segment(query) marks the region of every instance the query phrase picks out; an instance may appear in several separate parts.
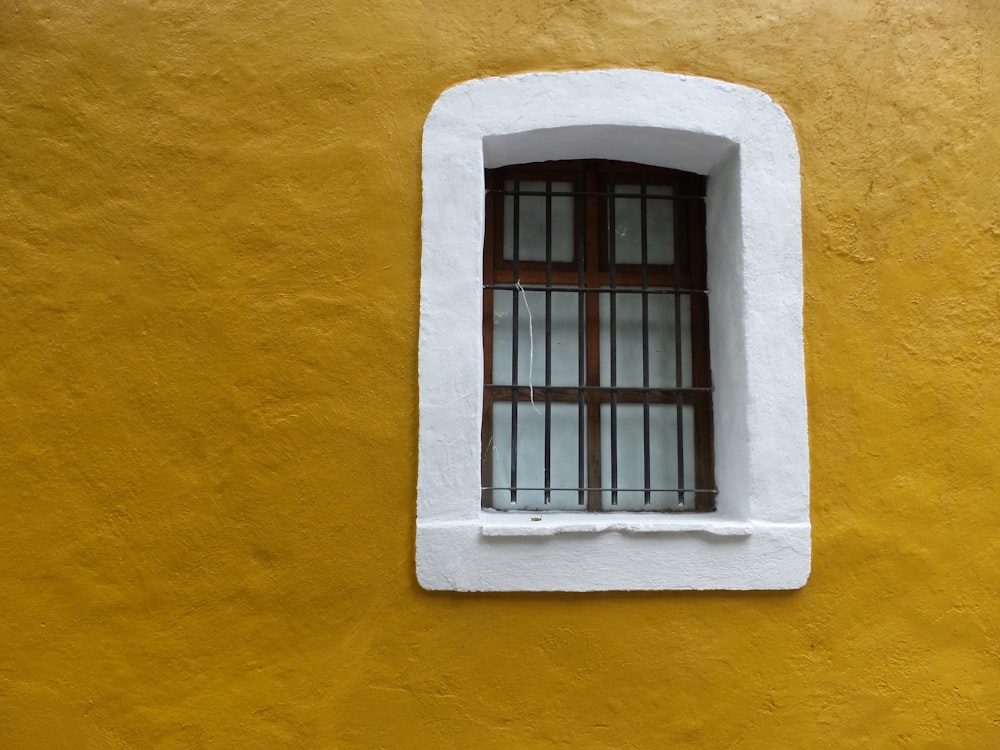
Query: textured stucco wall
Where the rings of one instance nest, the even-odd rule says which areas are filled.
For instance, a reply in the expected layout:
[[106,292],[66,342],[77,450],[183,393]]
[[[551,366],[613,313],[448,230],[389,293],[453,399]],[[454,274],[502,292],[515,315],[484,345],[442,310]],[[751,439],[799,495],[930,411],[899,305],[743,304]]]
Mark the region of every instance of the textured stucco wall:
[[[699,748],[992,748],[1000,745],[1000,522],[995,499],[1000,422],[1000,7],[996,0],[913,2],[495,1],[227,3],[7,1],[0,6],[0,742],[3,748]],[[721,78],[765,90],[789,112],[799,139],[803,171],[806,360],[810,418],[814,559],[811,581],[801,592],[562,595],[433,595],[418,588],[413,567],[421,128],[429,107],[446,87],[480,75],[596,67],[640,67]]]

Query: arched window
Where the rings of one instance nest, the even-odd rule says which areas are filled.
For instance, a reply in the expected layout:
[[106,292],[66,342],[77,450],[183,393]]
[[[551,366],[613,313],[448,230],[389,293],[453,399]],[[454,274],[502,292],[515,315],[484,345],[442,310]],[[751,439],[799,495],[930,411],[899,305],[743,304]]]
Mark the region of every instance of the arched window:
[[[778,105],[759,91],[708,79],[632,70],[532,74],[468,82],[442,93],[424,124],[417,570],[421,585],[458,590],[606,590],[663,588],[792,588],[804,584],[809,572],[808,450],[801,332],[802,291],[798,154],[791,125]],[[539,162],[609,160],[680,171],[704,177],[705,288],[711,332],[705,359],[711,362],[711,486],[691,490],[716,490],[713,513],[647,513],[647,489],[689,490],[651,485],[654,467],[643,458],[625,468],[644,482],[628,497],[630,511],[596,513],[598,496],[609,505],[622,477],[591,481],[612,465],[613,420],[579,413],[590,388],[610,388],[600,374],[576,383],[578,441],[574,464],[558,471],[580,477],[579,441],[586,452],[607,454],[585,462],[587,509],[535,512],[551,503],[553,461],[549,444],[549,481],[545,480],[545,427],[537,445],[542,454],[541,493],[523,507],[528,512],[499,512],[493,488],[496,465],[483,462],[482,421],[524,412],[521,383],[507,383],[508,404],[484,415],[484,299],[506,292],[512,315],[529,297],[523,277],[501,290],[484,277],[484,239],[491,223],[484,198],[489,170]],[[661,480],[678,479],[687,462],[682,411],[672,475],[657,467]],[[610,294],[605,294],[605,344],[610,346]],[[562,253],[564,240],[551,235],[548,252]],[[595,331],[585,332],[601,346],[600,300]],[[520,342],[521,321],[502,334]],[[647,418],[644,399],[629,429]],[[527,420],[536,419],[529,382]],[[544,421],[545,376],[541,405],[534,399]],[[657,399],[674,400],[678,394],[655,393]]]

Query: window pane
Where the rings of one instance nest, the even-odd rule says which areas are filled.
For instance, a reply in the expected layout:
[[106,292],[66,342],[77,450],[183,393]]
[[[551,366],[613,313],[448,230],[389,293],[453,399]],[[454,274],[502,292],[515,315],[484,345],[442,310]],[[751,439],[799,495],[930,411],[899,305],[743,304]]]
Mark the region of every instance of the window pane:
[[[578,492],[579,440],[585,440],[585,430],[579,423],[579,409],[577,404],[553,403],[551,407],[551,486],[574,489],[552,491],[549,505],[544,504],[544,491],[538,490],[518,489],[516,503],[510,502],[510,492],[505,490],[493,490],[493,507],[498,509],[527,510],[585,510],[586,505],[580,506]],[[544,399],[536,399],[534,405],[529,402],[518,402],[517,487],[544,487]],[[493,442],[489,447],[493,465],[493,486],[509,486],[511,474],[511,402],[493,403]]]
[[[618,404],[616,408],[617,422],[617,469],[618,487],[628,491],[619,490],[617,505],[612,505],[612,493],[608,490],[602,491],[602,506],[604,510],[691,510],[694,506],[694,494],[686,494],[684,506],[679,505],[679,493],[651,493],[651,504],[644,505],[644,433],[642,404]],[[655,404],[650,406],[650,489],[680,489],[677,448],[677,406],[672,404]],[[683,418],[684,465],[684,488],[695,489],[694,423],[692,406],[685,404],[682,408]],[[602,487],[612,488],[611,425],[611,404],[602,404],[601,413]]]
[[[655,388],[689,387],[692,383],[692,369],[690,303],[690,295],[680,295],[681,319],[680,331],[682,364],[682,381],[677,385],[675,360],[675,300],[673,294],[649,294],[648,298],[649,332],[649,386]],[[620,387],[643,387],[642,295],[634,293],[615,294],[616,316],[616,385]],[[611,306],[610,295],[600,294],[600,315],[601,385],[610,385],[610,312]]]
[[[515,295],[518,301],[518,385],[539,387],[545,385],[545,333],[546,311],[544,292],[497,291],[494,296],[493,384],[512,384],[512,313]],[[552,292],[552,385],[579,385],[578,295],[574,292]],[[544,400],[544,393],[535,396]]]
[[[518,260],[524,262],[516,278],[528,289],[487,291],[492,317],[484,326],[491,340],[491,371],[485,374],[491,392],[492,435],[485,435],[484,454],[492,487],[516,486],[517,490],[492,490],[486,502],[496,508],[532,512],[547,510],[585,510],[590,493],[601,495],[603,510],[695,510],[695,474],[694,405],[662,403],[681,397],[672,390],[693,387],[693,356],[702,344],[693,340],[691,295],[663,285],[675,260],[675,186],[640,182],[671,182],[674,173],[628,166],[618,173],[626,183],[614,185],[616,164],[574,161],[587,182],[574,181],[568,164],[557,164],[554,172],[538,165],[504,167],[494,173],[511,195],[504,195],[502,231],[486,237],[486,263],[493,263],[494,277],[508,282],[516,245]],[[617,243],[618,288],[612,293],[605,261],[596,262],[609,237]],[[577,202],[570,193],[584,184],[610,186],[610,196]],[[539,291],[546,275],[540,272],[549,245],[549,259],[562,265],[551,277],[565,285]],[[617,389],[616,446],[611,446],[610,386]],[[639,268],[645,255],[649,263],[650,290],[639,289]],[[616,456],[615,484],[622,489],[615,505],[611,506],[612,453]],[[549,410],[550,427],[546,435],[545,386],[554,387]],[[645,410],[637,389],[655,389]],[[592,441],[593,456],[579,452],[588,433]],[[550,183],[547,198],[544,174],[558,174],[562,181]],[[512,393],[503,386],[518,387],[516,413],[512,413]],[[679,503],[681,481],[686,485],[684,503]],[[579,413],[589,408],[590,425]],[[492,243],[502,241],[502,248],[495,252]],[[599,207],[597,216],[582,215]],[[577,224],[588,230],[578,237]],[[551,502],[544,503],[547,483]],[[576,273],[561,273],[570,264]],[[576,490],[592,481],[591,489]],[[707,444],[699,434],[699,448]]]
[[[519,200],[519,260],[545,262],[546,200],[544,196],[534,196],[520,195]],[[552,242],[552,262],[571,262],[573,258],[573,198],[568,196],[551,198]],[[514,210],[514,196],[506,195],[504,199],[504,239],[503,256],[505,260],[513,260]],[[545,181],[521,180],[519,184],[519,190],[541,192],[547,190]],[[569,192],[573,190],[572,182],[552,182],[553,192]],[[505,190],[514,190],[515,180],[505,180]]]
[[[621,264],[642,264],[641,248],[641,206],[643,201],[641,197],[615,198],[615,215],[614,230],[616,263]],[[650,264],[668,265],[674,263],[674,206],[672,200],[655,199],[646,201],[647,209],[646,223],[647,233],[647,259]],[[646,191],[650,195],[670,195],[674,192],[672,186],[648,185]],[[614,193],[640,194],[641,185],[617,184],[614,188]]]

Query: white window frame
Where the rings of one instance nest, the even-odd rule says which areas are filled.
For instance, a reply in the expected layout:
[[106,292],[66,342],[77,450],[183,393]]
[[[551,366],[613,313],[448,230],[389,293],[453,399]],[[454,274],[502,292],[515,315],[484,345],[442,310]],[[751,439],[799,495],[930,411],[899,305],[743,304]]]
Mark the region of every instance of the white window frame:
[[[469,81],[444,92],[433,106],[424,126],[422,249],[419,357],[420,408],[416,556],[418,580],[424,588],[469,591],[539,590],[788,589],[804,586],[810,572],[809,467],[802,329],[802,274],[799,158],[793,127],[782,109],[762,91],[717,80],[639,70],[606,70],[564,73],[538,73]],[[631,161],[708,175],[707,214],[708,280],[717,494],[716,513],[686,514],[495,511],[481,508],[480,446],[483,393],[482,298],[485,169],[517,163],[588,158]]]

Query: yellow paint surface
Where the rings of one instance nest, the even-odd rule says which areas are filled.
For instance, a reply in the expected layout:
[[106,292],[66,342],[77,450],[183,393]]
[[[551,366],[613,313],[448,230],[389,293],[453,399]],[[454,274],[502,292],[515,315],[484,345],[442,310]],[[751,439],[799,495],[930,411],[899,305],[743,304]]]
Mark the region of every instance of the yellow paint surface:
[[[611,0],[189,2],[6,0],[0,8],[0,745],[11,750],[118,748],[995,748],[1000,746],[1000,5],[997,1]],[[715,77],[763,89],[785,107],[799,134],[803,172],[806,339],[813,482],[814,562],[811,582],[801,592],[568,595],[449,595],[422,592],[413,572],[421,126],[432,103],[447,86],[484,75],[595,67],[637,67]]]

